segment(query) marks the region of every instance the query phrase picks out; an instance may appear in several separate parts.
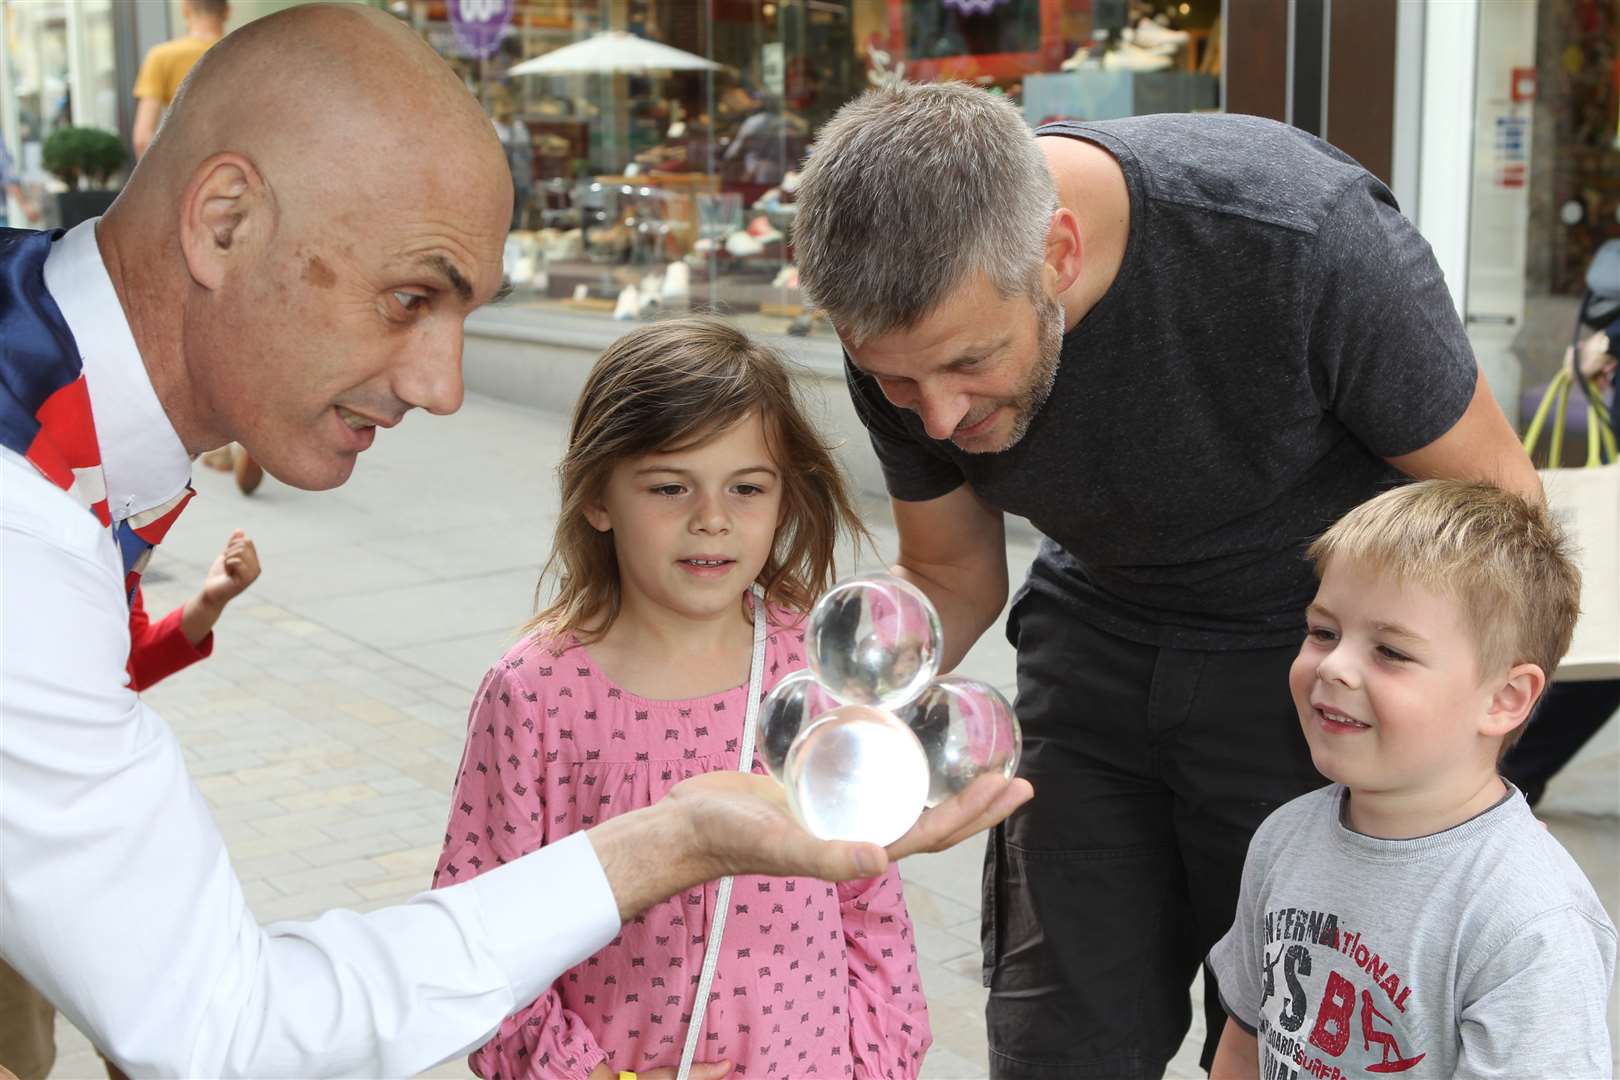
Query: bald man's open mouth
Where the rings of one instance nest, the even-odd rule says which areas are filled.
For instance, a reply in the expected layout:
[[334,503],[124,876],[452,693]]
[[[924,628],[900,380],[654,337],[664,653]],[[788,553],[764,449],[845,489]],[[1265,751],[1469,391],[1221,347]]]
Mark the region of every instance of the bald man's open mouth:
[[380,422],[339,405],[334,407],[334,411],[346,429],[346,440],[357,453],[371,447],[378,426],[390,427],[398,421]]

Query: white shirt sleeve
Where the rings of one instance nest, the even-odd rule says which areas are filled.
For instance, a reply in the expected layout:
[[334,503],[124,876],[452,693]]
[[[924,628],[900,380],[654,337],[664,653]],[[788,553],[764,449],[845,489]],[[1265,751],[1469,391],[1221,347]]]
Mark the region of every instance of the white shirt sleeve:
[[471,880],[371,914],[332,911],[309,923],[256,924],[207,805],[185,770],[180,746],[167,725],[124,684],[128,637],[122,575],[110,538],[84,510],[9,453],[0,456],[0,841],[0,953],[133,1076],[407,1076],[474,1047],[566,970],[606,944],[620,927],[612,891],[583,833]]

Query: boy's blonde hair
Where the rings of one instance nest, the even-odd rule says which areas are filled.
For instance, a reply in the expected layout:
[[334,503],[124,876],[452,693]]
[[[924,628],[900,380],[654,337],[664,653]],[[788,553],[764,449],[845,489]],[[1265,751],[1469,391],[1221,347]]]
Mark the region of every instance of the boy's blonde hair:
[[643,455],[697,447],[757,411],[763,418],[767,443],[781,474],[782,504],[775,545],[758,578],[767,603],[805,612],[833,582],[835,551],[840,534],[869,538],[851,502],[831,448],[803,414],[784,357],[719,317],[701,315],[664,320],[632,331],[613,344],[593,366],[574,411],[567,450],[557,468],[562,503],[553,547],[537,588],[537,600],[548,577],[557,580],[557,596],[524,627],[524,633],[542,632],[563,646],[570,635],[585,645],[600,638],[619,616],[621,585],[613,535],[595,530],[584,509],[599,499],[617,463]]
[[[1346,558],[1402,582],[1410,582],[1454,599],[1474,634],[1474,644],[1482,678],[1517,664],[1536,663],[1550,680],[1570,644],[1579,611],[1580,571],[1571,557],[1568,539],[1543,505],[1485,483],[1451,480],[1428,480],[1395,487],[1352,509],[1306,549],[1319,578],[1333,559]],[[1523,725],[1505,738],[1504,749],[1522,733]]]

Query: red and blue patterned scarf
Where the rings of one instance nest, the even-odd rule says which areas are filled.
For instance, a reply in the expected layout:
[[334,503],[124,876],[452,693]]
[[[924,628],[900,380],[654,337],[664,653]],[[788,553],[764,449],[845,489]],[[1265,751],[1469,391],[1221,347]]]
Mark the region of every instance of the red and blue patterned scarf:
[[195,491],[189,487],[174,499],[113,524],[111,519],[99,445],[79,349],[62,313],[45,287],[44,268],[52,243],[64,233],[0,229],[0,444],[27,458],[52,483],[78,497],[113,534],[124,564],[126,592],[132,596],[153,549],[163,538]]

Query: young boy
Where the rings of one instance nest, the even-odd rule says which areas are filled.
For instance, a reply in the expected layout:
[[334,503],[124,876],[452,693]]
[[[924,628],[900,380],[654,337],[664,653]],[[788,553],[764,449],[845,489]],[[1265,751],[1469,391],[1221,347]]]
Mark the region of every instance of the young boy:
[[1388,491],[1350,512],[1307,550],[1322,583],[1307,613],[1308,634],[1290,673],[1290,686],[1315,765],[1334,784],[1285,804],[1265,821],[1248,848],[1235,924],[1209,955],[1229,1016],[1211,1072],[1211,1078],[1335,1078],[1400,1072],[1405,1078],[1471,1076],[1594,1078],[1613,1075],[1605,1012],[1615,972],[1616,932],[1585,877],[1496,770],[1569,644],[1578,609],[1579,579],[1563,538],[1544,508],[1484,484],[1428,480]]

